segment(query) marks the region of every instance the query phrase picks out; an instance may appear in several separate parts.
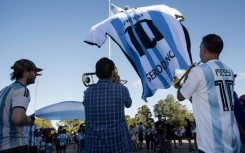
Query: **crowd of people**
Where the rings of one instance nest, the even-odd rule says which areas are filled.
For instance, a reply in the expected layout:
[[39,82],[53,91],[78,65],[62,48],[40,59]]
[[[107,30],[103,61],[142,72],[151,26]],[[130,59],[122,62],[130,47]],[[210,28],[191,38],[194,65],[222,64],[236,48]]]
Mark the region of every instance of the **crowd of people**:
[[[158,121],[155,122],[155,124],[150,124],[144,127],[142,121],[137,124],[135,123],[129,126],[129,132],[131,140],[132,146],[130,152],[139,151],[143,149],[150,150],[154,152],[160,152],[165,150],[169,153],[171,153],[173,148],[178,148],[182,150],[183,146],[182,139],[188,140],[189,144],[189,151],[197,150],[197,146],[193,147],[190,141],[195,138],[195,125],[190,123],[190,120],[186,118],[183,126],[176,126],[171,123],[173,122],[162,120],[161,115],[158,115]],[[69,135],[66,131],[66,129],[60,126],[57,131],[53,128],[39,128],[35,123],[35,117],[32,117],[32,122],[29,127],[28,131],[28,145],[30,153],[50,153],[54,152],[61,153],[65,153],[68,146],[72,149],[74,153],[83,153],[85,148],[86,136],[86,128],[85,124],[80,124],[78,132],[71,132]],[[171,145],[174,144],[174,146]]]
[[[197,148],[200,153],[240,153],[244,153],[245,113],[240,101],[244,101],[244,96],[238,97],[234,90],[234,85],[235,75],[231,69],[218,59],[223,47],[223,41],[218,35],[210,34],[203,37],[200,47],[200,56],[202,64],[195,67],[186,75],[183,86],[178,89],[177,96],[178,100],[189,99],[192,103],[195,122],[195,130],[196,142],[194,147],[190,142],[193,136],[192,128],[188,118],[186,119],[185,136],[189,143],[189,151]],[[107,58],[101,58],[95,65],[96,75],[99,79],[98,83],[88,88],[84,93],[85,124],[80,127],[77,136],[79,138],[78,145],[78,151],[83,151],[86,153],[126,153],[143,148],[143,141],[146,140],[146,148],[156,150],[156,145],[159,153],[165,153],[172,143],[169,143],[177,137],[181,148],[182,129],[174,127],[172,123],[163,121],[160,115],[153,128],[152,126],[143,127],[141,122],[137,127],[131,124],[129,129],[126,121],[124,109],[131,107],[132,101],[128,89],[120,83],[120,77],[117,69],[113,61]],[[47,152],[51,152],[54,145],[58,152],[65,152],[68,142],[75,143],[74,135],[68,137],[65,129],[59,128],[57,132],[53,134],[48,130],[37,130],[33,123],[35,115],[27,116],[26,113],[30,99],[30,94],[27,86],[34,83],[37,76],[39,76],[42,69],[37,67],[33,62],[27,59],[22,59],[15,62],[11,69],[14,69],[10,79],[16,81],[0,91],[0,153],[35,153],[35,151]],[[40,141],[34,140],[31,136],[33,133],[39,137]],[[27,130],[30,130],[28,137]],[[177,147],[176,142],[173,147]]]
[[66,129],[61,126],[59,126],[57,131],[53,128],[39,128],[34,122],[29,126],[28,133],[28,148],[30,153],[51,153],[55,152],[60,153],[65,153],[68,146],[72,149],[74,153],[80,153],[84,152],[85,146],[85,124],[81,124],[77,132],[72,131],[71,133],[67,133]]
[[[181,149],[183,148],[183,144],[182,140],[184,139],[188,141],[189,145],[189,151],[193,151],[197,149],[197,145],[193,146],[190,140],[195,140],[195,124],[191,124],[190,120],[186,118],[184,124],[180,126],[173,125],[171,121],[162,120],[162,119],[161,115],[158,115],[158,121],[157,121],[153,124],[148,124],[146,127],[142,126],[142,122],[139,123],[139,125],[134,124],[129,126],[129,131],[131,138],[131,139],[133,146],[131,150],[133,153],[133,151],[137,151],[142,149],[151,150],[155,152],[166,152],[171,153],[173,148],[177,148]],[[144,141],[145,143],[142,142]]]

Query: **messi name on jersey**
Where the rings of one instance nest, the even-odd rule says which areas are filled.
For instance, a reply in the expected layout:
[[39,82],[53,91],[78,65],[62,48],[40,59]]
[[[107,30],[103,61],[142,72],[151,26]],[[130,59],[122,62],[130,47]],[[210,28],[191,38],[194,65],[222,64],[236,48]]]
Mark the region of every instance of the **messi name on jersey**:
[[231,76],[232,74],[232,72],[228,69],[215,69],[216,75],[219,76]]

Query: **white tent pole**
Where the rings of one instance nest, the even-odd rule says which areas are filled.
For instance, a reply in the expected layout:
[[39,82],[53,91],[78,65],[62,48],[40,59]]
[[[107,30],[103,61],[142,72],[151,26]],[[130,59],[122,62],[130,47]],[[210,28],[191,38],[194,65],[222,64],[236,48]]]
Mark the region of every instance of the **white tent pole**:
[[[111,38],[109,36],[109,59],[111,59]],[[109,1],[109,18],[111,15],[111,4],[110,0]]]

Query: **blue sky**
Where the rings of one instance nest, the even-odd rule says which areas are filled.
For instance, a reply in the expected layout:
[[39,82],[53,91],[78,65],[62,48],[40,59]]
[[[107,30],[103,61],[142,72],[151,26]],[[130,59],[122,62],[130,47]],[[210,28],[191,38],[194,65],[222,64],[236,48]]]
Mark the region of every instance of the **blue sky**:
[[[86,44],[83,41],[92,26],[108,18],[109,0],[91,0],[87,1],[79,0],[45,0],[39,1],[23,0],[19,1],[13,0],[0,0],[0,87],[1,89],[12,82],[10,79],[11,67],[15,61],[22,58],[26,58],[34,61],[36,65],[44,69],[42,76],[37,79],[36,84],[28,86],[31,93],[31,101],[27,113],[30,114],[35,110],[58,102],[71,100],[76,101],[83,101],[83,91],[87,89],[82,82],[82,74],[88,72],[95,72],[95,63],[102,57],[108,57],[108,41],[100,48]],[[210,33],[214,33],[220,35],[224,42],[224,49],[221,55],[221,60],[231,67],[237,74],[245,74],[244,59],[245,55],[244,51],[245,45],[245,17],[244,0],[238,0],[234,1],[226,0],[219,1],[207,0],[203,1],[191,0],[111,0],[111,2],[117,6],[122,7],[126,5],[133,7],[164,4],[179,10],[185,18],[184,24],[190,33],[193,61],[197,62],[200,61],[199,54],[199,48],[200,42],[203,36]],[[142,89],[138,84],[139,78],[130,64],[118,46],[113,41],[111,44],[111,58],[115,63],[119,71],[121,78],[128,80],[127,86],[133,100],[133,104],[131,108],[125,110],[126,114],[133,118],[139,107],[145,104],[152,110],[154,105],[161,99],[165,99],[168,94],[172,94],[176,97],[176,89],[159,89],[153,97],[148,98],[148,104],[141,99]],[[245,94],[245,79],[238,79],[236,83],[235,89],[239,95]],[[188,109],[192,109],[189,101],[185,101],[181,103],[187,105]]]

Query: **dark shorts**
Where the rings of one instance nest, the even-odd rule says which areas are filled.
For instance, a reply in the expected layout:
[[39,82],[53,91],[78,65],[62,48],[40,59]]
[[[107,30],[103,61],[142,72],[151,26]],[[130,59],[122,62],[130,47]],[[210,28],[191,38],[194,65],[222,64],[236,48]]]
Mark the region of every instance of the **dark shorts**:
[[172,140],[172,134],[170,133],[166,133],[166,140]]
[[189,133],[185,133],[187,134],[185,135],[187,139],[190,138],[188,139],[192,139],[192,133],[191,132],[187,132]]
[[176,136],[177,140],[182,140],[184,138],[181,136]]
[[139,134],[138,137],[138,139],[141,143],[143,140],[143,134]]
[[29,146],[29,153],[38,153],[38,149],[37,146]]
[[172,134],[172,140],[176,140],[176,135],[174,134]]
[[18,147],[5,150],[0,151],[0,153],[28,153],[28,146],[26,145],[24,146],[22,146]]
[[59,146],[58,149],[61,150],[66,150],[66,146]]

